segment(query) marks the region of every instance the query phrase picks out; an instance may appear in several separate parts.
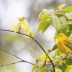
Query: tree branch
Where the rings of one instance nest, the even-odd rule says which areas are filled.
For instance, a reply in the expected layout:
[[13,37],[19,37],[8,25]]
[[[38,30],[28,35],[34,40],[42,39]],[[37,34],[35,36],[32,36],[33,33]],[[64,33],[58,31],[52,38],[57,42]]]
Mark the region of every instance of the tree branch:
[[[22,62],[24,62],[34,65],[33,63],[26,61],[13,54],[5,50],[4,51],[13,56],[21,60],[21,61],[14,62],[9,64],[2,65],[0,66],[4,66],[17,63]],[[40,68],[37,66],[36,66],[36,67]]]
[[[23,33],[18,33],[20,34],[25,35],[33,39],[40,47],[44,52],[49,59],[53,67],[54,72],[55,72],[55,67],[51,59],[48,55],[44,49],[39,43],[38,41],[31,36],[28,35]],[[1,31],[5,31],[14,32],[14,31],[2,29],[0,29]],[[19,32],[15,32],[17,33]]]
[[46,65],[43,65],[34,72],[36,72],[40,70],[41,68],[45,66]]
[[65,10],[66,9],[61,9],[63,10],[57,10],[53,12],[61,12]]
[[71,58],[68,57],[66,58],[72,60]]
[[0,66],[5,66],[18,63],[22,61],[16,61],[18,62],[9,63],[9,64],[2,65]]

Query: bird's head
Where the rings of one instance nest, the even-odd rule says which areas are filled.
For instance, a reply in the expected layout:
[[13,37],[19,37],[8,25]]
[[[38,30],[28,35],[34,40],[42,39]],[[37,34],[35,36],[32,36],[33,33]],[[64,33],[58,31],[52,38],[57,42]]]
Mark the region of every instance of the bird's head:
[[57,40],[61,40],[68,39],[66,35],[63,33],[61,33],[57,35],[57,37],[58,35]]

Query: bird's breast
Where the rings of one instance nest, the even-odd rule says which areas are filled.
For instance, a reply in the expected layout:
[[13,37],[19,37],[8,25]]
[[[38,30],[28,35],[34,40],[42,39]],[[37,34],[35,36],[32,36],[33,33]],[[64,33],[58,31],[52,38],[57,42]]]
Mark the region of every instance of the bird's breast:
[[57,41],[57,45],[60,52],[62,53],[66,53],[66,52],[68,49],[67,45],[66,47],[65,44],[64,45],[63,41]]

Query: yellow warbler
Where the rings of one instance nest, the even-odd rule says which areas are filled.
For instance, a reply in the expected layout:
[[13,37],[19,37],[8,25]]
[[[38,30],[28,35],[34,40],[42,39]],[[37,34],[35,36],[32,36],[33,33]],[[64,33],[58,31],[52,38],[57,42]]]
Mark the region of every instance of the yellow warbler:
[[61,53],[66,53],[67,51],[71,52],[72,50],[72,42],[68,39],[66,35],[62,33],[58,34],[57,40],[57,44],[58,48]]

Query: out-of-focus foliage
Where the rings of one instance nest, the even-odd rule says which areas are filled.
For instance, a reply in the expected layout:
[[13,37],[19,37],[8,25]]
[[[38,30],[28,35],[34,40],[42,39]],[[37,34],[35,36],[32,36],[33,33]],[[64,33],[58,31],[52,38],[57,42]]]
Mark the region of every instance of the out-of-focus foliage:
[[67,4],[61,4],[63,5],[59,5],[58,9],[62,10],[61,9]]

